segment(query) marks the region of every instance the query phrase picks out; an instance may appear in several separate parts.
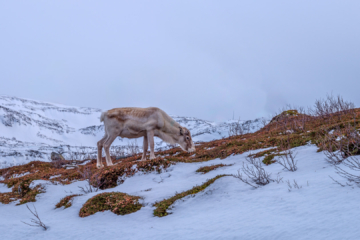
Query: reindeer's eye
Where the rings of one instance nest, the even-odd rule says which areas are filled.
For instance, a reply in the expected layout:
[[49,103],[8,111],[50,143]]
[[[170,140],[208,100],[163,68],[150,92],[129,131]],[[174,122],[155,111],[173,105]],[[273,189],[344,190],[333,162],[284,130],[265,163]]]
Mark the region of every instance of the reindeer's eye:
[[187,140],[189,140],[189,137],[186,137]]

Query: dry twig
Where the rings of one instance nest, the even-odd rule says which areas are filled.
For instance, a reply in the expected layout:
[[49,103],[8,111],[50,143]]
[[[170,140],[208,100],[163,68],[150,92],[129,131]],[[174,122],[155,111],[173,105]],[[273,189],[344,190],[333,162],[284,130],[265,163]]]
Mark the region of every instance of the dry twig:
[[45,230],[47,230],[48,227],[42,222],[40,218],[34,205],[33,204],[34,210],[33,212],[28,206],[27,204],[26,206],[31,213],[35,216],[35,218],[31,218],[31,222],[34,224],[27,223],[22,221],[23,223],[28,225],[30,226],[37,227],[41,227]]
[[288,149],[289,150],[286,150],[284,155],[280,155],[279,157],[279,161],[277,161],[278,163],[284,167],[284,169],[286,169],[293,172],[297,170],[297,161],[295,161],[295,160],[297,153],[294,155],[292,150]]
[[[255,188],[258,188],[259,186],[263,186],[273,181],[275,181],[274,180],[270,178],[271,174],[266,172],[264,168],[262,166],[260,159],[256,159],[255,157],[251,156],[250,156],[246,158],[247,163],[243,163],[243,168],[238,170],[238,174],[232,176],[237,178],[243,182]],[[245,174],[248,178],[244,177],[241,172],[241,170]]]

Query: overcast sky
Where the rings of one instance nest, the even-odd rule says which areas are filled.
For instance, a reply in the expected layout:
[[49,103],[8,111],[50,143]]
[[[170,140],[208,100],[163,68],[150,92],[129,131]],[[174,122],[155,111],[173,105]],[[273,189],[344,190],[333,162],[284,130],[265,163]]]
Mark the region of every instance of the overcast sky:
[[220,121],[232,118],[234,112],[235,118],[250,119],[262,116],[266,117],[287,104],[311,106],[317,98],[325,97],[327,93],[339,94],[360,108],[360,1],[317,0],[305,1],[259,1],[226,0],[156,1],[81,1],[30,0],[26,1],[0,1],[0,93],[20,97],[77,106],[97,107],[106,110],[111,108],[133,106],[140,107],[157,106],[171,114],[196,117],[208,120]]

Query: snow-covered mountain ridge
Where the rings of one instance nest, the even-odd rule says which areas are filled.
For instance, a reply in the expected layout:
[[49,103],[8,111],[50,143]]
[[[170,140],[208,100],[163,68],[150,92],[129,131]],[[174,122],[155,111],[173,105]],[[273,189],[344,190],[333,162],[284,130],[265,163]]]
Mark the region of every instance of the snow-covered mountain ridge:
[[[71,152],[77,151],[80,147],[90,153],[94,154],[96,150],[96,142],[104,135],[104,128],[99,119],[101,110],[96,108],[67,106],[65,105],[31,100],[10,96],[0,96],[0,168],[18,164],[23,164],[33,160],[49,161],[50,153],[54,151]],[[206,141],[223,138],[228,136],[229,126],[235,122],[234,120],[219,123],[199,119],[192,117],[184,117],[171,115],[176,121],[190,130],[195,142]],[[241,122],[247,127],[249,132],[254,132],[260,128],[260,119],[251,121]],[[117,138],[112,146],[126,146],[130,143],[128,139]],[[165,149],[168,145],[157,138],[156,141],[156,150]],[[137,144],[142,146],[142,140],[138,138]]]

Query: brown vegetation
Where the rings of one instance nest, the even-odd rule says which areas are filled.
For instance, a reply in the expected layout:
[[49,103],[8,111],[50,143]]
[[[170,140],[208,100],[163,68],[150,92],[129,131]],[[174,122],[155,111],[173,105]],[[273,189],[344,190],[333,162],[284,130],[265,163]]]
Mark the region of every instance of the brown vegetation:
[[12,192],[4,193],[0,193],[0,202],[4,204],[7,204],[13,201],[19,200],[20,199],[19,203],[16,205],[19,205],[30,202],[35,202],[36,200],[36,196],[41,193],[42,193],[46,192],[43,186],[39,184],[32,188],[30,188],[30,184],[26,181],[22,182],[20,182],[13,187]]

